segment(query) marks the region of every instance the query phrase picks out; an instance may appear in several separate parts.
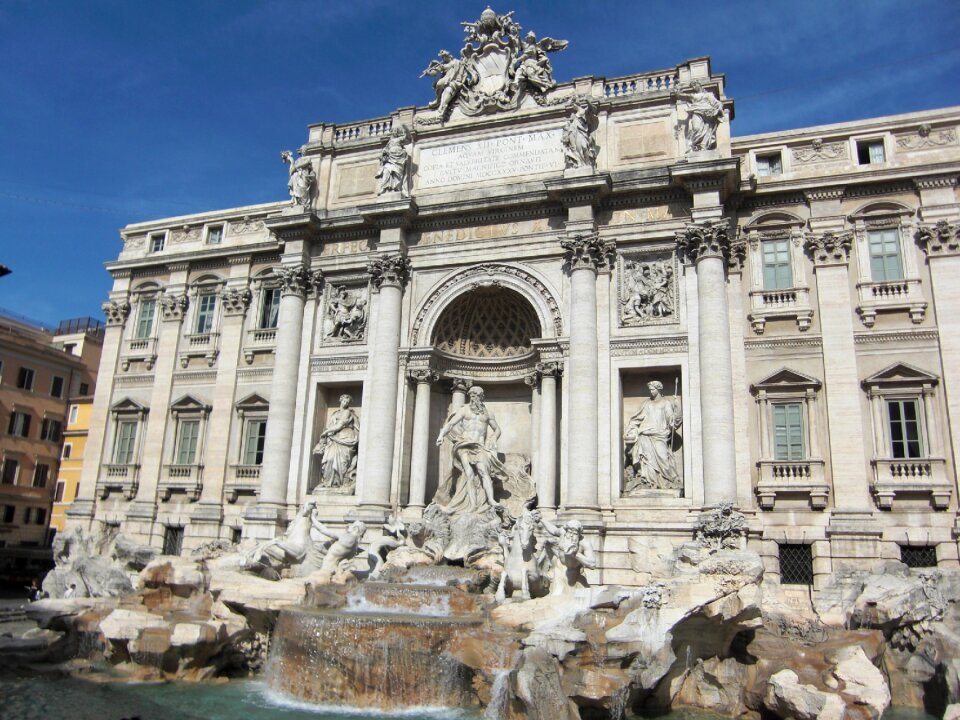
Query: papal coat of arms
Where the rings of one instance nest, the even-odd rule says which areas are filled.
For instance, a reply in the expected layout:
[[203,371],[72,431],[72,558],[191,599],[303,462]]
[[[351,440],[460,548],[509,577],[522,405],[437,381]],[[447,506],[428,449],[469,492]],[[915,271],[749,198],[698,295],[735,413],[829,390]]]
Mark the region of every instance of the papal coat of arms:
[[513,20],[513,11],[501,16],[488,7],[476,22],[464,22],[465,42],[458,58],[446,50],[440,51],[438,60],[433,60],[422,74],[438,77],[433,84],[437,95],[431,106],[437,108],[440,119],[446,119],[454,107],[459,107],[465,115],[472,116],[499,110],[509,110],[518,107],[524,96],[529,94],[541,104],[545,102],[545,94],[556,86],[548,53],[564,50],[569,42],[546,37],[538,40],[533,31],[521,36],[521,26]]

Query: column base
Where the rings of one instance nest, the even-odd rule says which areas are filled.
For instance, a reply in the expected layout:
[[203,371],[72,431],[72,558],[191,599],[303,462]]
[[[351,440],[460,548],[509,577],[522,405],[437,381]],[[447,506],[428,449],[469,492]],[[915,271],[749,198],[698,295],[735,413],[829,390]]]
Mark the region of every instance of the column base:
[[422,518],[425,507],[424,505],[408,505],[402,510],[401,515],[403,518],[416,519]]
[[151,502],[139,502],[135,501],[130,503],[125,513],[125,518],[130,521],[149,522],[155,521],[157,508],[155,503]]
[[282,534],[286,526],[286,515],[284,507],[278,504],[256,504],[245,511],[243,518],[243,539],[269,540]]
[[557,512],[556,516],[558,520],[565,521],[575,519],[581,521],[585,527],[591,525],[595,525],[599,526],[603,524],[603,516],[599,505],[587,505],[581,506],[567,505]]
[[356,519],[364,522],[369,526],[379,526],[383,524],[393,512],[393,508],[389,505],[371,504],[361,504],[356,511]]

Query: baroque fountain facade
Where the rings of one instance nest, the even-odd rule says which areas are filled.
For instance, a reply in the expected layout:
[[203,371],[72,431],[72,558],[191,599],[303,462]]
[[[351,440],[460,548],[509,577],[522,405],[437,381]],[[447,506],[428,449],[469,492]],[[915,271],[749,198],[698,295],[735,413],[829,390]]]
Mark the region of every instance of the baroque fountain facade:
[[[108,324],[83,477],[49,587],[55,597],[74,583],[91,598],[130,591],[129,572],[162,608],[199,593],[262,650],[271,629],[290,692],[319,701],[317,686],[343,689],[333,700],[377,704],[410,701],[416,666],[396,658],[445,658],[428,695],[542,717],[688,702],[734,714],[767,711],[791,715],[799,693],[825,713],[855,706],[876,717],[890,698],[867,696],[881,648],[869,632],[825,658],[834,681],[748,672],[748,640],[774,626],[792,642],[839,642],[830,634],[856,616],[866,628],[928,625],[897,644],[901,665],[922,654],[933,678],[945,665],[921,647],[950,645],[934,629],[955,607],[957,544],[954,375],[956,302],[948,281],[957,263],[957,112],[948,110],[738,139],[729,135],[735,109],[706,57],[625,78],[555,81],[551,60],[568,42],[523,31],[514,15],[487,11],[468,24],[458,57],[444,50],[422,73],[434,80],[434,102],[359,123],[312,125],[299,153],[285,152],[290,200],[126,226],[106,312]],[[885,591],[928,598],[908,623],[892,609],[880,619],[874,580],[894,561],[901,584]],[[876,239],[896,249],[901,279],[872,277]],[[135,661],[143,637],[118,620],[103,635]],[[858,146],[880,136],[891,157],[881,169],[859,166]],[[381,664],[356,670],[365,650],[394,636]],[[933,556],[933,567],[915,576],[917,549]],[[297,680],[304,668],[328,682]]]

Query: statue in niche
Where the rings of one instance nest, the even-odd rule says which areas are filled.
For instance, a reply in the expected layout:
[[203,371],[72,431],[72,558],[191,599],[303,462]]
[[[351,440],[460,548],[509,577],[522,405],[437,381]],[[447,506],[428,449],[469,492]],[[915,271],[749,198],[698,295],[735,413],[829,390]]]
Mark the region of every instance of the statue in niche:
[[689,152],[697,152],[705,150],[714,150],[717,146],[716,134],[718,125],[723,119],[723,107],[721,102],[711,93],[705,90],[699,80],[694,80],[691,84],[690,90],[677,93],[675,97],[686,101],[688,116],[686,131]]
[[358,415],[350,406],[352,398],[348,393],[339,397],[339,409],[331,416],[325,429],[320,436],[320,440],[313,450],[313,455],[320,455],[320,479],[317,487],[337,493],[349,494],[353,492],[356,480],[357,455],[360,423]]
[[378,196],[390,192],[405,192],[405,182],[407,174],[409,158],[408,146],[411,142],[409,129],[403,125],[399,125],[391,131],[390,136],[380,155],[380,164],[376,177],[378,181]]
[[571,168],[587,167],[594,168],[598,152],[598,147],[592,135],[596,122],[595,109],[589,99],[581,96],[573,103],[573,113],[568,119],[561,137],[566,167]]
[[292,204],[296,206],[300,206],[307,210],[311,207],[314,187],[316,183],[316,176],[309,158],[300,157],[295,160],[291,151],[287,150],[280,153],[283,162],[289,165],[288,188]]
[[366,300],[357,292],[350,292],[345,286],[335,286],[332,290],[332,295],[327,310],[329,317],[329,331],[324,335],[328,338],[337,338],[344,342],[358,341],[364,338],[366,326]]
[[[498,507],[499,503],[495,499],[492,481],[492,474],[506,475],[506,469],[497,457],[497,444],[502,432],[495,418],[488,411],[484,402],[484,390],[475,384],[468,391],[469,402],[451,415],[441,429],[436,441],[438,447],[442,446],[445,437],[449,435],[454,443],[453,451],[454,467],[461,472],[462,481],[446,507],[451,512],[458,510],[473,512],[489,507]],[[489,430],[494,434],[488,442],[487,437]]]
[[624,435],[625,451],[627,459],[624,494],[629,495],[649,489],[682,489],[682,480],[677,470],[673,449],[682,420],[678,397],[667,398],[662,395],[663,385],[658,381],[648,382],[650,397],[630,419]]
[[663,260],[644,262],[627,260],[625,264],[625,282],[627,295],[622,301],[622,321],[624,325],[636,325],[648,320],[669,318],[675,315],[674,296],[674,269],[670,262]]

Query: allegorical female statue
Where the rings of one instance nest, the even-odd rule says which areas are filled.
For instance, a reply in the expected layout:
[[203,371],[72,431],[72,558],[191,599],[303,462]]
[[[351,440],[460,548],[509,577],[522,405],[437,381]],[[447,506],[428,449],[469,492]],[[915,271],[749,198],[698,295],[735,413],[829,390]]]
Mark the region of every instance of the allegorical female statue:
[[703,89],[702,85],[699,80],[694,80],[691,84],[691,90],[679,93],[679,97],[687,101],[687,111],[689,115],[687,122],[686,135],[690,152],[696,152],[715,149],[717,145],[716,134],[718,125],[723,117],[723,107],[721,102],[711,93]]
[[676,467],[672,447],[675,434],[681,423],[679,408],[675,404],[677,398],[666,398],[662,396],[663,385],[657,380],[648,383],[650,397],[630,419],[624,437],[625,448],[628,460],[628,475],[624,490],[625,495],[642,489],[680,489],[681,479]]
[[376,175],[378,182],[378,195],[390,192],[403,192],[408,166],[409,156],[408,145],[410,141],[409,132],[405,126],[399,125],[391,131],[389,140],[381,152],[379,169]]
[[598,151],[598,146],[591,133],[595,122],[594,108],[586,97],[580,97],[575,101],[573,114],[569,117],[561,137],[565,159],[565,164],[567,168],[594,167]]
[[355,485],[359,429],[359,417],[350,406],[352,399],[351,395],[345,394],[339,398],[339,410],[334,412],[313,451],[313,455],[320,455],[320,479],[317,487],[344,493],[352,492]]

